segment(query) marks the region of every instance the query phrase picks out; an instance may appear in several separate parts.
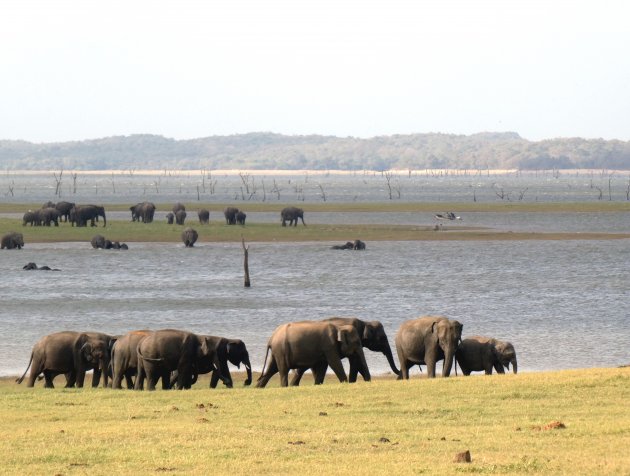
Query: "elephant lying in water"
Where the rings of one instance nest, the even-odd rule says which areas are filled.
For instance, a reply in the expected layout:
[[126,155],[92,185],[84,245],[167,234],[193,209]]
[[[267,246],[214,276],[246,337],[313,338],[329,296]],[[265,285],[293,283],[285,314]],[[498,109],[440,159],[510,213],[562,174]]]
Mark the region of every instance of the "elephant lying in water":
[[[347,382],[347,377],[340,359],[346,356],[356,356],[359,360],[361,367],[367,369],[360,337],[355,328],[350,325],[336,326],[330,322],[312,321],[303,321],[284,324],[276,328],[268,342],[266,355],[262,373],[258,380],[257,387],[265,387],[270,378],[277,373],[280,373],[281,386],[288,386],[288,374],[291,369],[304,369],[311,368],[315,376],[315,384],[321,384],[327,367],[331,367],[341,382]],[[267,367],[267,359],[271,352],[271,358]]]
[[512,365],[513,373],[516,374],[518,367],[515,349],[511,343],[491,338],[479,336],[473,336],[462,341],[456,352],[456,360],[465,376],[474,371],[483,371],[488,375],[492,374],[493,367],[499,374],[504,374],[504,367],[509,370],[510,363]]

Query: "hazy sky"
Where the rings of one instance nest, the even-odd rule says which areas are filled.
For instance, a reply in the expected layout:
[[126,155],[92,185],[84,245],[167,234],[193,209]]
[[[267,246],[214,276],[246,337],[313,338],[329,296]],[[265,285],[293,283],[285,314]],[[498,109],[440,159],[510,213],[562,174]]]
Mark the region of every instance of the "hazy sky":
[[366,137],[381,135],[432,132],[467,134],[483,131],[514,131],[531,140],[558,137],[580,137],[630,140],[630,1],[455,1],[370,1],[230,0],[180,1],[55,1],[1,0],[0,9],[0,138],[47,142],[144,133],[158,134],[179,139],[260,131],[288,134],[317,134]]

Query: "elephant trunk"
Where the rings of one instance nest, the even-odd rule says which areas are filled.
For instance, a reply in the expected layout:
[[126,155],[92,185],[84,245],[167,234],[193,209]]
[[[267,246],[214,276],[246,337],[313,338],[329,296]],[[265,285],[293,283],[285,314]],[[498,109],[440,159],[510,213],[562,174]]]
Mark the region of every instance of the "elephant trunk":
[[390,366],[391,370],[398,376],[402,375],[401,374],[400,370],[396,367],[391,349],[388,343],[387,346],[382,352],[386,357]]
[[[513,372],[515,374],[517,374],[517,360],[515,356],[511,361],[510,363],[512,364]],[[509,366],[508,369],[509,371]]]
[[244,383],[245,386],[251,385],[252,381],[252,370],[248,355],[246,357],[243,361],[244,364],[246,369],[247,375],[247,377]]
[[452,368],[454,357],[454,350],[452,349],[448,349],[445,353],[442,374],[443,377],[449,377]]
[[103,219],[104,223],[103,227],[106,227],[106,219],[105,212],[103,212]]

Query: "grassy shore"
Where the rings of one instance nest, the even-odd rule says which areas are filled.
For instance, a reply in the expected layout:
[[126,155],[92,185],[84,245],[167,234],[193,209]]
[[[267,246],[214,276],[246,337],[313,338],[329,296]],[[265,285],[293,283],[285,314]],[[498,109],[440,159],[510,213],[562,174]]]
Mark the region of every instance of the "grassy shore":
[[[0,381],[0,450],[3,454],[2,473],[13,474],[429,474],[485,473],[490,474],[628,474],[630,470],[630,411],[630,368],[622,368],[464,377],[429,380],[419,377],[403,383],[387,376],[368,383],[338,384],[331,375],[323,386],[313,386],[306,382],[300,388],[243,388],[238,381],[235,389],[206,389],[207,379],[188,391],[133,392],[104,389],[43,389],[40,382],[33,390],[7,379]],[[472,463],[454,463],[455,454],[470,450]]]

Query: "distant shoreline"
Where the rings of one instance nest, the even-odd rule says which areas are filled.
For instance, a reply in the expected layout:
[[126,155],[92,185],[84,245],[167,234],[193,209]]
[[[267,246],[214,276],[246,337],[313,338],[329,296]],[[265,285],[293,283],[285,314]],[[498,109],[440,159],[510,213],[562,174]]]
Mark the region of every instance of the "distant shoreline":
[[99,175],[187,175],[203,173],[217,175],[234,175],[245,174],[257,176],[275,175],[280,176],[305,175],[321,176],[330,175],[369,175],[389,173],[400,175],[426,175],[437,176],[442,175],[446,176],[451,175],[457,176],[468,175],[511,175],[515,174],[534,175],[556,174],[561,175],[595,175],[604,174],[609,175],[613,174],[630,176],[630,170],[590,169],[547,169],[531,170],[509,169],[394,169],[381,171],[377,170],[339,170],[291,169],[212,169],[128,169],[94,170],[68,169],[51,169],[49,170],[6,170],[4,175],[36,175],[57,173],[61,171],[68,174]]

